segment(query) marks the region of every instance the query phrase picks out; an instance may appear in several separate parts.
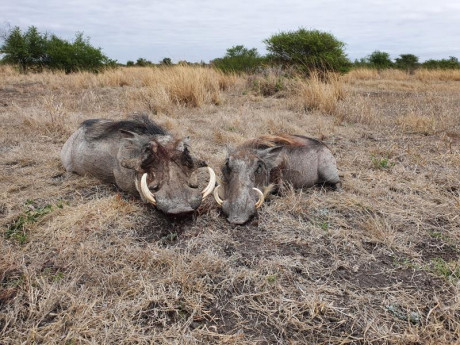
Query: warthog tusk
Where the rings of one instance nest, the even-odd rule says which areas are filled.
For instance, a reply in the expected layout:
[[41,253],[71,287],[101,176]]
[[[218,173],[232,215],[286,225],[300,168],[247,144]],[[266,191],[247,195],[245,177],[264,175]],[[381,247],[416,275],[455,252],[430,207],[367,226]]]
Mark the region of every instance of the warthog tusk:
[[136,177],[134,181],[136,190],[139,192],[140,195],[141,193],[139,186],[139,183]]
[[206,198],[214,189],[216,182],[216,177],[215,173],[212,168],[208,167],[207,167],[210,177],[210,179],[208,185],[203,190],[201,193],[202,193],[202,199]]
[[219,197],[218,190],[220,187],[220,185],[218,185],[214,190],[213,195],[217,203],[221,206],[223,202],[223,200]]
[[253,188],[253,190],[257,192],[259,195],[259,199],[255,205],[256,208],[258,208],[263,204],[265,197],[264,198],[264,193],[257,188]]
[[144,174],[141,179],[141,194],[143,197],[154,205],[156,205],[156,201],[153,194],[150,191],[147,185],[147,173],[144,173]]

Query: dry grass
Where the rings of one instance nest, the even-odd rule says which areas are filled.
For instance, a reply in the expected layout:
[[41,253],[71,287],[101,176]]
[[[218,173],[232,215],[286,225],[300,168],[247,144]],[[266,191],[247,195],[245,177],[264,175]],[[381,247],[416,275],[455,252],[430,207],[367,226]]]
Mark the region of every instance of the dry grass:
[[[459,83],[454,75],[406,76],[360,71],[325,83],[320,80],[284,80],[275,75],[245,77],[225,76],[211,69],[180,67],[167,69],[135,68],[115,70],[97,75],[32,74],[24,76],[0,65],[0,187],[2,198],[0,205],[0,344],[97,344],[456,344],[460,338],[460,177]],[[192,150],[217,169],[224,159],[226,147],[263,133],[296,133],[324,139],[336,155],[345,190],[338,193],[317,188],[300,191],[287,188],[282,196],[274,196],[261,209],[257,218],[245,226],[230,227],[212,200],[206,200],[193,218],[170,219],[136,199],[88,177],[63,175],[58,153],[68,135],[85,119],[97,117],[119,119],[135,111],[148,113],[171,132],[192,137]],[[267,84],[255,90],[254,81]]]
[[318,110],[323,113],[333,115],[337,113],[338,102],[345,98],[344,86],[339,75],[334,74],[330,74],[323,78],[317,73],[312,73],[308,79],[298,80],[295,86],[295,95],[292,103],[294,108],[307,111]]
[[395,81],[408,80],[416,80],[429,82],[438,81],[460,81],[460,70],[440,70],[418,69],[413,74],[396,69],[389,69],[381,70],[365,68],[356,68],[347,74],[346,79],[350,82],[362,80],[366,80],[387,79]]

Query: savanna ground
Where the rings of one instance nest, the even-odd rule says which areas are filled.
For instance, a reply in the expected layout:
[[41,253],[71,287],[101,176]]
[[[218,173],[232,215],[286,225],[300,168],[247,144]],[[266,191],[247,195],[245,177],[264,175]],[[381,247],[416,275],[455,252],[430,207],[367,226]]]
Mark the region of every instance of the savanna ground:
[[[38,74],[20,75],[6,66],[0,70],[0,192],[0,344],[414,344],[454,344],[460,342],[460,72],[419,71],[411,75],[396,71],[355,70],[343,77],[331,76],[328,84],[315,77],[309,81],[283,78],[275,71],[255,76],[226,76],[210,69],[188,67],[120,69],[99,74]],[[228,148],[260,134],[289,132],[323,139],[335,154],[343,181],[343,192],[314,188],[301,191],[286,187],[284,193],[265,203],[254,220],[242,227],[228,224],[213,199],[207,198],[194,216],[183,219],[168,218],[140,200],[91,178],[64,174],[59,157],[61,146],[82,120],[93,118],[121,119],[136,111],[146,113],[175,135],[192,137],[192,151],[218,171]]]

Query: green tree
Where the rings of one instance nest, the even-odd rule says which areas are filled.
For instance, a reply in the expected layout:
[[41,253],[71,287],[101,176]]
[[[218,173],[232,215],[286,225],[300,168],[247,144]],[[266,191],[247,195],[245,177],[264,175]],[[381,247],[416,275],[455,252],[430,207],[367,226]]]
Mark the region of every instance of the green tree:
[[160,63],[160,64],[168,66],[172,65],[172,61],[171,58],[166,57],[162,59]]
[[126,64],[126,66],[130,67],[133,66],[134,66],[134,62],[130,60],[128,60]]
[[440,60],[430,59],[426,61],[422,64],[422,67],[430,69],[459,69],[460,67],[459,59],[453,56],[450,56],[449,59],[442,59]]
[[27,68],[34,67],[40,71],[42,70],[46,59],[47,39],[47,35],[39,33],[36,27],[31,26],[25,34],[24,37],[27,48],[27,56],[28,54],[27,63]]
[[32,25],[24,35],[17,26],[7,34],[4,39],[4,43],[0,48],[0,52],[4,54],[2,61],[19,66],[20,71],[27,72],[28,69],[33,68],[40,71],[44,67],[52,69],[61,69],[68,73],[81,70],[88,70],[96,72],[103,68],[110,66],[115,66],[115,61],[109,59],[102,53],[100,48],[94,48],[89,42],[89,38],[84,38],[82,33],[77,33],[75,40],[71,43],[54,35],[42,34]]
[[85,70],[97,72],[105,67],[115,65],[114,61],[109,59],[102,53],[100,48],[94,48],[89,42],[89,38],[84,38],[82,33],[77,33],[74,42],[71,43],[56,36],[52,35],[47,45],[47,68],[63,70],[68,73]]
[[144,58],[138,58],[136,62],[136,66],[144,67],[147,66],[151,66],[152,64],[152,62]]
[[102,52],[100,48],[96,48],[91,45],[89,41],[89,37],[84,38],[82,32],[77,33],[74,41],[72,45],[73,55],[73,62],[72,71],[79,70],[83,70],[98,71],[105,66],[110,64],[114,62],[106,57]]
[[379,69],[384,69],[389,68],[393,66],[393,62],[391,61],[389,53],[380,51],[376,50],[378,51],[374,51],[372,54],[371,53],[367,59],[371,68],[372,67]]
[[242,45],[238,45],[227,49],[226,55],[222,58],[215,59],[211,62],[215,67],[225,72],[252,72],[263,64],[264,58],[259,55],[256,48],[248,49]]
[[359,60],[357,59],[354,60],[353,65],[355,67],[369,67],[369,63],[367,59],[365,58],[360,58]]
[[332,34],[315,30],[307,30],[303,28],[296,31],[282,32],[272,36],[264,41],[270,54],[269,57],[273,62],[287,66],[295,66],[307,74],[312,70],[345,72],[350,69],[351,63],[344,52],[345,44],[337,39]]
[[70,43],[66,41],[61,39],[55,35],[51,35],[50,39],[48,40],[47,47],[47,54],[45,63],[48,68],[58,70],[63,70],[67,73],[70,73],[72,70],[72,48]]
[[406,70],[407,72],[412,73],[417,69],[419,65],[419,61],[418,57],[412,54],[401,54],[400,57],[396,58],[395,61],[395,66],[400,69]]
[[4,39],[4,44],[0,48],[0,53],[5,55],[2,60],[3,61],[8,64],[18,65],[21,72],[26,72],[28,64],[28,49],[26,41],[24,36],[21,31],[19,27],[14,27],[6,36]]

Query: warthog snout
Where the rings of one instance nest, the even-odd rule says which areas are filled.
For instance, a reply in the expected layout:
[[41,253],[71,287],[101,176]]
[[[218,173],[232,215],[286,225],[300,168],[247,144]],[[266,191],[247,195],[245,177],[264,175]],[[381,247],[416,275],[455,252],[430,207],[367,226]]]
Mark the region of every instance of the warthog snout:
[[222,200],[219,195],[219,185],[214,191],[214,196],[216,200],[222,208],[223,212],[227,215],[227,219],[230,223],[240,225],[249,221],[255,214],[257,209],[261,206],[264,201],[263,193],[258,188],[252,188],[238,194],[229,195],[229,199]]
[[177,169],[170,169],[169,174],[169,178],[159,186],[155,179],[148,183],[148,173],[143,174],[141,179],[139,192],[142,198],[156,206],[160,210],[168,214],[178,214],[194,212],[200,205],[202,200],[208,196],[213,191],[216,181],[215,174],[211,167],[206,167],[209,174],[209,180],[206,187],[200,191],[195,184],[190,182],[186,185],[177,182],[184,179],[179,176],[183,173]]
[[202,200],[202,196],[200,191],[196,188],[185,187],[181,189],[180,193],[172,194],[170,189],[162,188],[159,192],[155,194],[156,202],[156,207],[165,213],[175,215],[188,213],[192,212],[197,209],[200,205]]

